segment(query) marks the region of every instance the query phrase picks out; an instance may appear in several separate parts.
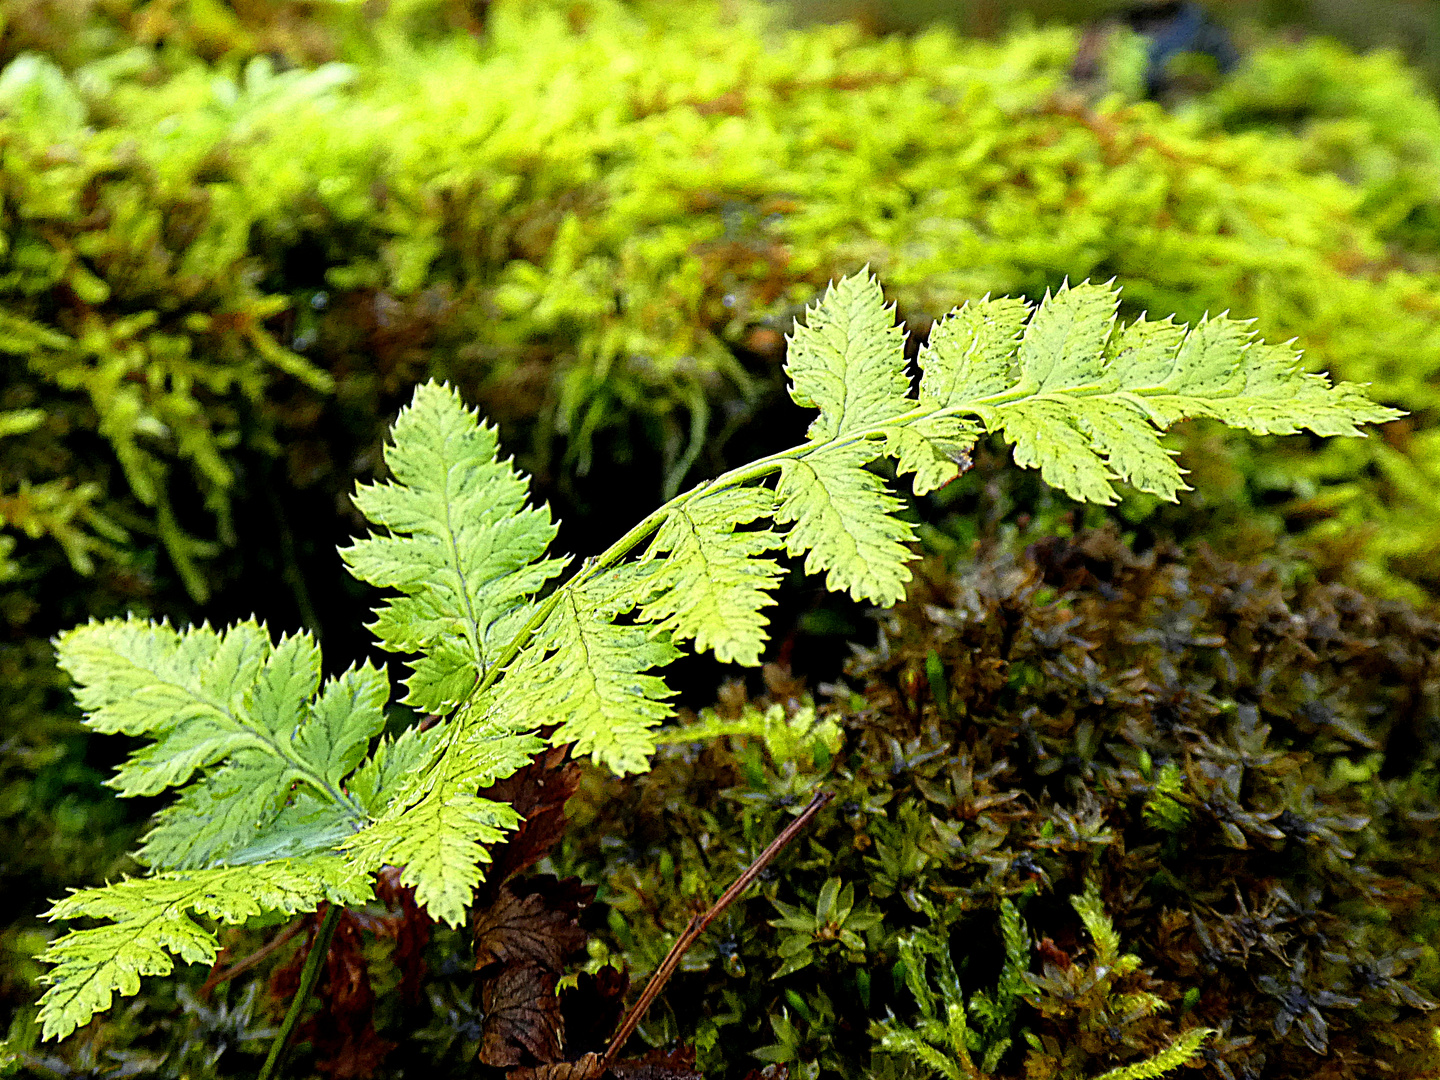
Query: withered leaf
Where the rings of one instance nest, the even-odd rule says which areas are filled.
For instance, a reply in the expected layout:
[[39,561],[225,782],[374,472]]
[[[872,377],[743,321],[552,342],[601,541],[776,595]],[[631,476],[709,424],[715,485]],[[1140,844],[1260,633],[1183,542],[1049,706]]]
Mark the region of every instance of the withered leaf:
[[472,919],[475,950],[475,969],[480,970],[494,964],[513,965],[528,964],[556,974],[560,973],[568,956],[585,945],[587,935],[576,922],[580,908],[594,896],[594,889],[583,886],[574,878],[559,883],[552,878],[541,878],[501,888],[491,906],[476,911]]
[[480,791],[481,797],[508,803],[520,813],[524,820],[505,842],[491,850],[492,862],[486,874],[487,884],[493,889],[528,869],[545,856],[566,829],[565,803],[577,792],[581,774],[580,766],[568,758],[568,747],[552,747],[517,772]]
[[507,1080],[597,1080],[602,1075],[601,1056],[596,1053],[587,1053],[575,1061],[564,1061],[532,1067],[521,1067],[510,1070],[507,1074]]
[[521,1065],[526,1053],[542,1064],[560,1061],[564,1039],[563,1018],[555,990],[558,980],[557,974],[530,963],[490,968],[492,975],[481,980],[481,1007],[484,1014],[482,1041],[478,1057],[483,1064],[500,1067]]

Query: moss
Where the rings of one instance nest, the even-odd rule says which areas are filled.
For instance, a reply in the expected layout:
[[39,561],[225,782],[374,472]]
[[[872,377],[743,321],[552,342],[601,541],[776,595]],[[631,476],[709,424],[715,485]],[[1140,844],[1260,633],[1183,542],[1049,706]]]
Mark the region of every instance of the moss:
[[[1440,1070],[1432,1001],[1439,991],[1436,825],[1440,748],[1440,624],[1404,604],[1168,546],[1138,553],[1109,530],[1035,544],[1018,558],[997,547],[953,572],[932,561],[902,606],[878,616],[877,644],[856,653],[843,682],[811,688],[771,664],[760,688],[728,683],[715,707],[666,730],[654,772],[622,781],[551,753],[491,793],[525,800],[526,824],[496,855],[469,928],[434,927],[386,874],[378,906],[348,914],[295,1075],[394,1076],[422,1066],[439,1076],[470,1075],[599,1050],[631,979],[653,972],[677,934],[730,884],[821,785],[837,798],[690,951],[638,1033],[649,1045],[693,1047],[706,1077],[746,1077],[764,1062],[793,1076],[1149,1077],[1197,1053],[1203,1075],[1228,1078],[1435,1076]],[[211,978],[192,966],[48,1052],[36,1049],[22,1010],[11,1046],[59,1076],[113,1054],[169,1075],[229,1076],[260,1046],[265,1011],[285,1007],[315,915],[289,929],[236,927]],[[544,963],[524,979],[495,958],[519,941]]]
[[[340,497],[365,464],[402,389],[428,372],[460,379],[513,428],[532,470],[563,487],[596,457],[633,463],[651,489],[670,488],[724,460],[723,441],[778,381],[779,334],[827,277],[868,260],[883,272],[912,323],[987,291],[1037,293],[1065,278],[1120,276],[1134,305],[1194,318],[1207,309],[1253,312],[1268,338],[1298,334],[1312,362],[1417,413],[1391,440],[1315,454],[1296,441],[1273,443],[1247,471],[1253,499],[1304,498],[1291,520],[1329,533],[1380,520],[1364,565],[1375,580],[1424,582],[1435,540],[1426,436],[1435,359],[1433,242],[1422,221],[1440,112],[1400,67],[1313,48],[1268,51],[1183,115],[1112,96],[1096,103],[1067,88],[1074,34],[1044,30],[991,46],[936,33],[872,40],[847,27],[779,32],[751,7],[729,17],[706,3],[650,11],[599,3],[575,11],[519,0],[488,12],[484,36],[403,45],[393,19],[357,29],[327,53],[357,63],[279,70],[257,45],[224,49],[212,67],[190,59],[184,35],[161,49],[116,50],[70,72],[33,53],[13,61],[5,77],[7,349],[24,359],[42,403],[87,398],[123,477],[104,497],[136,500],[191,596],[202,599],[227,583],[222,551],[243,539],[232,519],[239,478],[278,459],[283,488]],[[1284,103],[1303,96],[1332,59],[1347,72],[1321,85],[1307,126],[1295,135]],[[181,28],[204,22],[175,8],[164,17]],[[135,16],[119,25],[150,41]]]
[[[923,1069],[905,1054],[872,1056],[872,1026],[901,1048],[896,1032],[944,1013],[913,984],[915,935],[941,927],[965,1003],[974,1064],[993,1076],[1092,1076],[1157,1053],[1198,1026],[1221,1032],[1202,1050],[1214,1076],[1366,1077],[1406,1063],[1409,1075],[1431,1075],[1440,1065],[1424,1036],[1440,976],[1433,948],[1436,778],[1440,626],[1401,604],[1376,601],[1342,586],[1284,584],[1273,570],[1160,548],[1139,555],[1109,532],[1038,544],[1018,561],[995,554],[953,576],[935,569],[900,608],[881,616],[879,645],[856,656],[844,685],[825,686],[820,716],[844,725],[844,747],[824,765],[760,735],[675,746],[650,774],[627,786],[593,777],[583,790],[564,864],[597,876],[617,931],[610,948],[641,973],[655,962],[648,949],[718,890],[817,784],[834,785],[838,799],[811,836],[780,859],[776,873],[717,934],[644,1034],[653,1042],[694,1039],[708,1075],[743,1075],[752,1057],[843,1075]],[[753,704],[737,684],[721,714],[811,716],[805,686],[770,668],[766,692]],[[943,966],[931,970],[935,994],[944,991]]]

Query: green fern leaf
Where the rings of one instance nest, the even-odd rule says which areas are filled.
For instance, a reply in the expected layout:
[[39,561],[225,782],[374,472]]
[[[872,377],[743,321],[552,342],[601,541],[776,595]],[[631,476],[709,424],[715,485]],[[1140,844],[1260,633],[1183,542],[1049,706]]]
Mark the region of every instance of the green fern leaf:
[[667,665],[681,655],[665,632],[644,626],[616,624],[615,618],[633,609],[645,590],[644,577],[620,567],[565,591],[539,631],[526,657],[506,674],[502,689],[516,695],[512,707],[538,725],[560,725],[550,740],[557,745],[572,743],[575,756],[589,754],[594,761],[619,774],[646,770],[654,747],[653,729],[672,713],[670,692],[661,678],[646,672]]
[[392,740],[388,737],[381,740],[371,755],[349,779],[347,789],[373,819],[378,818],[392,803],[400,799],[407,782],[433,759],[440,739],[447,734],[446,726],[437,726],[426,730],[411,727]]
[[969,465],[969,452],[975,440],[977,429],[973,424],[957,416],[930,414],[907,423],[884,427],[885,453],[896,459],[898,474],[913,473],[913,490],[916,495],[923,495],[940,487],[954,478]]
[[1359,385],[1344,383],[1331,386],[1324,376],[1298,370],[1299,354],[1285,346],[1269,345],[1255,340],[1250,324],[1221,317],[1204,319],[1188,334],[1169,324],[1136,323],[1117,335],[1117,358],[1111,366],[1133,390],[1138,403],[1158,425],[1166,425],[1187,417],[1207,417],[1259,434],[1293,434],[1305,428],[1324,436],[1359,436],[1358,423],[1394,420],[1399,412],[1370,402]]
[[204,780],[185,789],[176,801],[159,812],[154,827],[147,833],[136,857],[143,865],[153,868],[181,869],[207,866],[219,859],[233,862],[233,856],[273,826],[290,795],[289,766],[283,758],[259,751],[240,751],[231,756],[233,763],[210,774]]
[[[498,841],[519,823],[519,815],[507,804],[479,797],[477,790],[507,776],[529,763],[545,744],[527,729],[530,719],[511,720],[493,700],[473,701],[426,736],[427,747],[417,746],[420,736],[402,737],[384,758],[379,753],[367,769],[377,773],[404,768],[407,781],[373,823],[345,841],[344,848],[358,864],[374,871],[387,864],[402,867],[402,883],[416,888],[416,899],[434,918],[458,927],[482,877],[479,865],[490,860],[485,846]],[[381,784],[364,768],[356,776],[362,794]]]
[[327,849],[365,820],[365,813],[341,788],[383,726],[389,687],[385,674],[367,664],[329,682],[316,698],[320,680],[320,652],[308,634],[285,637],[274,647],[262,626],[244,622],[220,634],[206,627],[183,631],[130,619],[88,624],[64,634],[57,643],[60,664],[77,681],[76,698],[87,712],[86,723],[100,730],[150,736],[154,740],[131,754],[109,782],[125,796],[153,795],[188,782],[177,801],[162,811],[137,856],[156,869],[184,869]]
[[388,530],[391,535],[367,537],[340,552],[353,574],[360,580],[405,594],[379,607],[372,629],[386,650],[422,654],[413,663],[406,703],[424,712],[443,714],[467,699],[487,673],[515,627],[510,617],[565,567],[565,561],[541,559],[557,531],[547,510],[524,507],[529,495],[527,482],[498,457],[495,431],[481,423],[448,386],[427,384],[417,388],[412,404],[400,412],[385,459],[395,481],[358,487],[355,503],[370,521]]
[[1079,425],[1084,421],[1065,401],[1031,400],[997,410],[998,420],[987,425],[1014,444],[1013,457],[1018,466],[1039,469],[1045,482],[1077,500],[1105,505],[1114,503],[1117,497],[1111,484],[1116,475],[1092,445]]
[[824,441],[904,413],[913,407],[903,355],[904,333],[891,316],[892,308],[885,308],[879,282],[864,270],[830,285],[818,306],[807,309],[807,322],[790,337],[785,372],[792,379],[791,398],[802,407],[819,408],[820,414],[811,424],[807,436],[813,441]]
[[936,321],[917,358],[922,372],[920,391],[922,398],[944,407],[984,398],[1008,390],[1013,382],[1014,355],[1031,310],[1029,303],[1022,299],[1007,298],[987,299],[969,303]]
[[1053,295],[1048,293],[1027,324],[1018,349],[1019,372],[1022,386],[1037,393],[1071,391],[1096,385],[1103,375],[1104,349],[1115,321],[1119,291],[1087,283],[1074,288],[1063,286]]
[[[488,856],[485,849],[517,821],[510,807],[478,797],[478,789],[526,764],[543,745],[531,732],[550,725],[553,743],[565,743],[620,772],[641,770],[654,750],[651,729],[670,713],[664,681],[646,672],[679,656],[664,630],[614,621],[648,599],[656,616],[710,635],[716,628],[691,621],[699,608],[667,610],[664,595],[676,583],[620,566],[603,575],[581,574],[538,609],[528,599],[564,565],[559,559],[536,563],[553,533],[547,514],[524,509],[525,482],[495,461],[495,439],[447,388],[422,387],[397,428],[389,459],[398,482],[362,494],[362,508],[374,521],[408,537],[372,537],[344,552],[356,576],[408,592],[382,612],[376,628],[387,647],[425,651],[410,682],[412,704],[439,709],[465,698],[469,701],[442,729],[433,760],[415,767],[379,818],[344,844],[354,859],[373,869],[387,863],[403,867],[402,877],[433,916],[458,925]],[[722,532],[726,513],[753,520],[735,500],[717,500],[711,510],[695,512],[707,527]],[[678,521],[659,544],[684,543]],[[436,576],[448,587],[444,597],[425,593]],[[449,528],[450,541],[436,541]]]
[[218,952],[218,939],[194,917],[202,916],[233,925],[272,911],[290,914],[312,910],[322,901],[345,905],[363,904],[373,898],[368,880],[346,861],[332,855],[247,866],[171,873],[75,892],[47,912],[50,919],[96,918],[110,920],[107,925],[70,932],[52,942],[40,959],[56,965],[44,978],[52,985],[41,999],[39,1015],[43,1038],[62,1038],[111,1005],[115,991],[127,996],[138,992],[142,976],[170,974],[175,956],[188,963],[213,963]]
[[1209,417],[1261,434],[1288,434],[1306,428],[1320,434],[1359,435],[1358,423],[1391,420],[1400,413],[1369,402],[1359,388],[1298,371],[1294,352],[1253,342],[1248,325],[1221,318],[1204,320],[1187,334],[1184,327],[1142,320],[1117,331],[1113,328],[1118,291],[1088,283],[1049,294],[1031,317],[1013,354],[1007,352],[1021,309],[1006,301],[984,301],[941,321],[919,360],[925,369],[921,392],[948,410],[972,414],[1013,443],[1016,464],[1039,468],[1045,481],[1082,501],[1109,504],[1117,499],[1112,483],[1117,479],[1172,501],[1186,485],[1171,452],[1159,440],[1160,429],[1186,417]]
[[794,556],[804,555],[806,573],[825,572],[827,589],[847,592],[855,599],[888,606],[902,599],[910,573],[907,566],[912,554],[904,545],[913,539],[913,527],[894,516],[902,505],[877,476],[863,468],[874,458],[877,448],[872,444],[847,444],[781,461],[776,521],[795,523],[784,535],[787,550]]
[[87,715],[86,724],[103,733],[142,735],[163,729],[186,717],[223,719],[232,699],[232,685],[250,685],[263,660],[270,642],[255,623],[241,623],[222,635],[206,627],[193,628],[183,634],[169,627],[132,619],[86,624],[63,634],[56,643],[60,666],[76,680],[75,699]]
[[766,638],[764,608],[775,603],[770,594],[782,574],[780,566],[764,554],[783,546],[783,540],[768,528],[736,532],[736,528],[774,514],[774,495],[767,487],[730,488],[691,500],[668,516],[651,543],[640,566],[647,574],[641,587],[657,591],[643,606],[638,619],[672,634],[675,640],[693,639],[697,651],[713,651],[720,661],[757,665]]
[[520,817],[508,804],[480,798],[466,790],[473,786],[470,782],[458,783],[448,779],[408,812],[402,826],[382,832],[391,839],[384,862],[403,866],[402,883],[416,888],[416,901],[435,919],[456,928],[461,924],[483,875],[479,864],[489,861],[487,845],[498,842],[519,823]]
[[[228,765],[185,789],[177,801],[160,812],[137,857],[148,866],[178,868],[209,865],[221,858],[231,865],[333,847],[355,830],[357,819],[355,804],[314,797],[312,787],[292,791],[295,774],[287,759],[271,752],[243,749],[231,754]],[[306,715],[294,718],[291,746],[336,793],[364,757],[372,738],[383,728],[390,687],[385,675],[367,663],[326,684],[318,699],[306,707]],[[293,692],[302,693],[305,685],[296,685]]]
[[318,699],[310,705],[308,721],[299,726],[294,740],[297,751],[332,785],[338,788],[366,756],[370,742],[383,728],[390,687],[386,675],[366,662],[358,668],[353,667],[325,685]]

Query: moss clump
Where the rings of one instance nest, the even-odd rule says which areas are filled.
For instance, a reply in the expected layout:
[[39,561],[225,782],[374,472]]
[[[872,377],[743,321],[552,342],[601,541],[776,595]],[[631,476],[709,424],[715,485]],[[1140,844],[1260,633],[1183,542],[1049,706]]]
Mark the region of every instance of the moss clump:
[[[566,864],[596,876],[611,911],[612,954],[592,943],[596,963],[622,957],[641,972],[692,911],[717,892],[818,784],[834,785],[838,798],[811,836],[782,858],[774,875],[719,928],[666,995],[667,1010],[642,1031],[653,1042],[694,1039],[708,1075],[742,1076],[756,1059],[782,1062],[800,1073],[922,1075],[935,1071],[915,1042],[943,1054],[962,1075],[1088,1077],[1156,1055],[1202,1026],[1219,1032],[1201,1050],[1209,1076],[1286,1078],[1433,1075],[1440,1065],[1429,1009],[1440,982],[1436,953],[1436,759],[1440,752],[1440,624],[1344,587],[1284,582],[1273,570],[1160,548],[1140,556],[1110,532],[1034,545],[1022,560],[993,555],[955,575],[932,571],[900,608],[880,616],[880,644],[855,656],[846,686],[827,687],[818,718],[802,686],[773,668],[758,702],[733,686],[719,711],[680,740],[727,722],[751,733],[718,743],[678,742],[652,773],[626,785],[591,778],[566,848]],[[972,1074],[933,1021],[963,1008]]]
[[[995,552],[953,574],[931,563],[903,605],[879,616],[880,637],[815,704],[803,683],[770,665],[760,697],[730,683],[717,706],[665,731],[655,771],[625,782],[567,761],[560,747],[487,793],[520,800],[526,823],[499,849],[466,928],[434,927],[390,874],[382,875],[380,905],[345,916],[294,1069],[335,1077],[396,1076],[422,1066],[438,1076],[546,1077],[604,1045],[632,980],[654,970],[679,931],[717,897],[821,785],[838,796],[689,953],[638,1034],[650,1044],[695,1051],[701,1074],[717,1079],[749,1076],[763,1062],[797,1077],[1147,1079],[1191,1060],[1215,1078],[1440,1076],[1432,999],[1440,992],[1437,759],[1440,755],[1440,625],[1404,604],[1170,548],[1139,554],[1109,531],[1034,544],[1022,559]],[[274,1013],[286,1006],[316,915],[290,926],[234,928],[218,969],[162,981],[47,1054],[21,1013],[10,1044],[26,1064],[64,1076],[111,1056],[168,1075],[221,1076],[244,1070],[235,1053],[263,1046],[265,969]]]

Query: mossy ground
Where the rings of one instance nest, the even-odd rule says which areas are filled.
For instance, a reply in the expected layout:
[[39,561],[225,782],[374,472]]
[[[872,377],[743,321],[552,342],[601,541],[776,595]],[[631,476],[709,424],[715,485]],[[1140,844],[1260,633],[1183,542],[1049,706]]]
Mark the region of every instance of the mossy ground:
[[[1196,425],[1179,442],[1197,490],[1175,511],[1130,497],[1113,517],[1157,553],[1150,565],[1104,540],[1093,572],[985,562],[959,583],[937,573],[885,624],[887,647],[842,677],[832,644],[873,633],[859,610],[808,609],[803,587],[787,594],[778,629],[797,679],[766,690],[788,719],[809,692],[847,732],[840,756],[775,759],[758,737],[666,752],[653,776],[628,789],[589,778],[563,862],[603,887],[591,939],[643,971],[696,899],[724,882],[820,777],[854,789],[764,887],[785,903],[812,905],[832,872],[888,918],[865,933],[864,965],[827,938],[808,967],[770,982],[776,910],[752,899],[730,917],[734,946],[680,979],[647,1032],[694,1037],[709,1068],[744,1073],[762,1045],[809,1069],[825,1039],[865,1062],[871,1021],[914,1014],[894,967],[897,935],[918,920],[910,896],[968,903],[956,934],[986,943],[959,973],[967,994],[992,986],[1003,966],[994,905],[1011,894],[1060,975],[1090,962],[1069,897],[1091,880],[1170,1011],[1099,1028],[1100,997],[1066,1014],[1020,1005],[1002,1070],[1021,1070],[1031,1034],[1079,1046],[1092,1073],[1196,1024],[1237,1016],[1215,1049],[1236,1075],[1363,1075],[1374,1060],[1428,1070],[1428,1027],[1399,986],[1435,997],[1432,833],[1435,640],[1426,619],[1375,594],[1433,603],[1440,530],[1434,411],[1440,356],[1440,107],[1402,63],[1320,42],[1261,44],[1233,74],[1165,107],[1070,79],[1077,35],[1053,29],[980,44],[944,32],[878,40],[850,27],[777,34],[748,6],[510,3],[410,7],[369,23],[358,8],[10,4],[0,47],[5,244],[0,260],[0,410],[41,410],[0,437],[0,718],[11,751],[0,768],[4,893],[19,917],[1,938],[0,993],[12,1009],[34,998],[35,912],[65,888],[117,874],[148,807],[117,805],[100,785],[117,752],[81,736],[46,640],[64,626],[125,611],[222,622],[258,611],[279,628],[311,624],[342,664],[370,647],[358,628],[372,599],[347,585],[333,550],[357,525],[346,493],[376,471],[383,428],[412,383],[448,376],[493,416],[564,520],[572,548],[640,516],[669,488],[777,446],[795,423],[778,410],[784,331],[829,278],[871,262],[914,327],[966,298],[1117,275],[1138,309],[1254,316],[1269,339],[1298,335],[1312,363],[1413,414],[1364,441],[1237,440]],[[236,990],[222,1009],[158,985],[62,1052],[61,1076],[121,1070],[163,1045],[178,1076],[236,1067],[213,1049],[264,1026],[262,1003]],[[917,508],[929,548],[968,558],[971,540],[1073,528],[1075,510],[984,456],[976,471]],[[432,1001],[425,1054],[463,1068],[466,1015],[452,986]],[[1174,553],[1162,538],[1279,558],[1280,578]],[[464,942],[437,936],[431,971],[461,987]],[[1151,796],[1167,761],[1184,770],[1177,815]],[[1360,1002],[1298,1011],[1280,1037],[1281,1006],[1328,993]],[[1366,988],[1335,942],[1373,956]],[[696,670],[691,704],[703,706],[714,673]],[[868,1005],[850,971],[874,968]],[[1024,881],[986,856],[1039,868]],[[1021,793],[967,817],[956,806]],[[769,1024],[780,1007],[790,1016],[790,1043]]]

